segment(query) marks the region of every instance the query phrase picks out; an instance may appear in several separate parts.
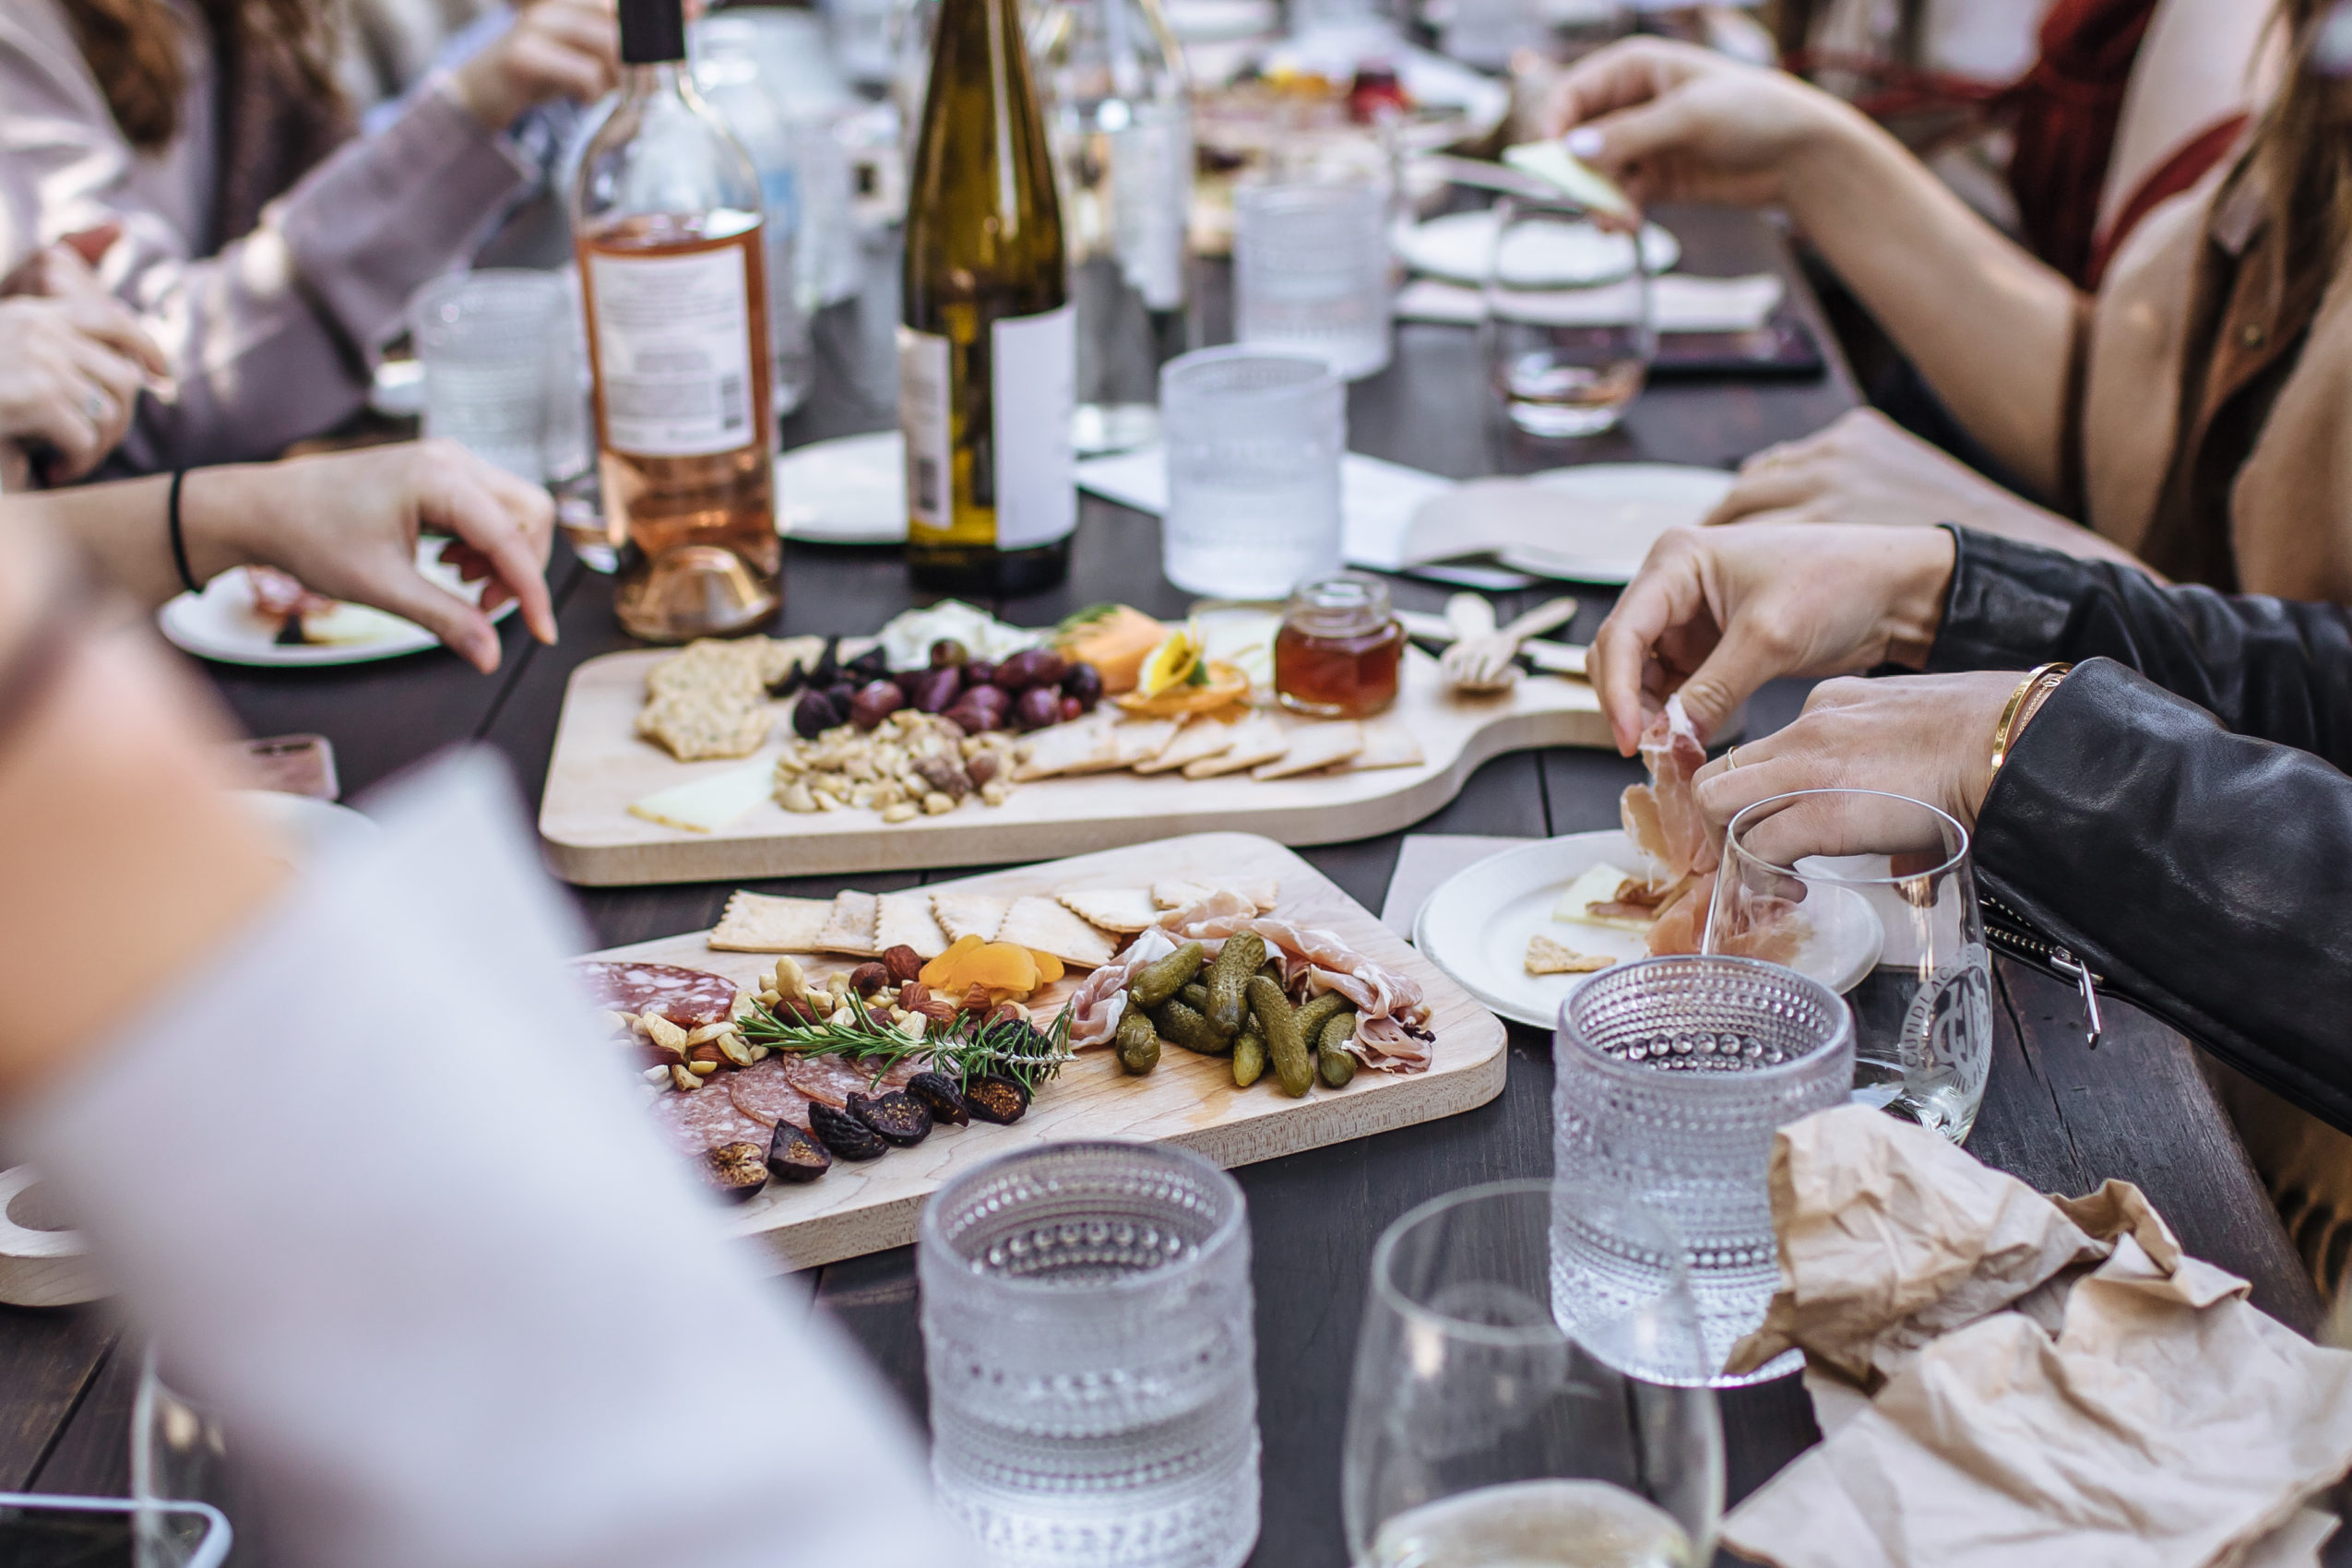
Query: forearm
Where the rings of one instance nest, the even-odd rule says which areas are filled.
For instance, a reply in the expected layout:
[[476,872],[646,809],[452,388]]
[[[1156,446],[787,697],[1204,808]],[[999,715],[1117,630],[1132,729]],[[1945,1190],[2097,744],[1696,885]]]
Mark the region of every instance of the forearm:
[[[183,591],[169,540],[169,475],[148,478],[13,496],[0,502],[0,523],[44,525],[77,544],[114,589],[150,610]],[[184,477],[181,499],[182,533],[192,576],[199,585],[233,566],[255,562],[242,541],[244,529],[270,505],[271,465],[244,465],[193,470]]]

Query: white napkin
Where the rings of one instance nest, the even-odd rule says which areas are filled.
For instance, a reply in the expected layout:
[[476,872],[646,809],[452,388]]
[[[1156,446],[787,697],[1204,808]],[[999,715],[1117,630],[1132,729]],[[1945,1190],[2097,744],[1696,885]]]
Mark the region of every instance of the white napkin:
[[[1652,279],[1652,311],[1657,330],[1669,333],[1748,331],[1765,326],[1786,292],[1781,279],[1771,274],[1718,279],[1675,273]],[[1540,298],[1542,310],[1527,309],[1528,318],[1558,326],[1599,325],[1623,321],[1634,311],[1638,283],[1629,282],[1542,296],[1521,295],[1522,304]],[[1395,298],[1395,315],[1399,319],[1473,326],[1484,317],[1482,296],[1478,289],[1425,278],[1410,282]]]
[[[1341,460],[1343,553],[1349,564],[1392,573],[1403,569],[1405,541],[1414,517],[1423,501],[1455,488],[1454,481],[1372,457],[1348,452]],[[1159,516],[1166,510],[1168,493],[1163,449],[1157,445],[1078,463],[1075,475],[1080,488],[1123,505]]]

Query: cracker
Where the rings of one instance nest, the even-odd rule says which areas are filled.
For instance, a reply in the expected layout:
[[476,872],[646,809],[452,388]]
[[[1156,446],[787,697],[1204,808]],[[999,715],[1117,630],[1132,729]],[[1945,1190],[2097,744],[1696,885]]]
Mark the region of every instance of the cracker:
[[1154,761],[1176,738],[1182,727],[1182,719],[1128,721],[1114,726],[1111,732],[1115,747],[1115,767],[1133,767]]
[[772,719],[764,696],[749,697],[721,690],[681,690],[655,699],[638,715],[636,733],[660,745],[679,761],[693,761],[747,756],[757,751],[767,738]]
[[820,951],[819,943],[832,914],[833,901],[768,896],[739,889],[731,896],[721,919],[709,934],[707,945],[715,950],[750,952],[810,953]]
[[1133,766],[1136,774],[1148,775],[1176,770],[1193,762],[1218,755],[1231,748],[1238,724],[1203,717],[1191,719],[1168,745],[1153,757]]
[[1110,932],[1124,933],[1139,932],[1157,922],[1159,911],[1150,890],[1144,888],[1062,890],[1056,896],[1059,902],[1090,924]]
[[1098,715],[1036,731],[1022,742],[1027,754],[1015,768],[1015,781],[1023,782],[1076,772],[1095,771],[1116,766],[1117,743],[1111,733],[1111,716],[1099,711]]
[[882,951],[874,941],[880,899],[874,895],[847,890],[836,897],[827,924],[818,937],[822,951],[871,956]]
[[1118,949],[1111,938],[1051,897],[1025,897],[1012,901],[994,939],[1047,953],[1072,966],[1091,968],[1108,963]]
[[759,677],[764,685],[773,687],[796,672],[810,670],[820,660],[826,640],[814,635],[777,639],[768,638],[748,639],[759,645]]
[[951,943],[968,935],[977,935],[984,941],[995,940],[1011,903],[1007,899],[986,895],[957,893],[940,893],[932,896],[932,906],[935,918]]
[[1252,902],[1260,913],[1272,911],[1278,898],[1278,880],[1269,876],[1222,876],[1209,879],[1194,878],[1172,878],[1155,883],[1150,892],[1155,904],[1162,912],[1184,909],[1219,892],[1230,892]]
[[1416,737],[1397,719],[1392,717],[1363,723],[1363,748],[1337,771],[1364,771],[1383,768],[1421,766],[1426,757]]
[[928,960],[945,951],[949,942],[932,908],[930,897],[920,894],[887,894],[879,897],[873,946],[881,953],[901,945],[911,948],[918,956]]
[[1350,719],[1303,726],[1292,732],[1289,745],[1282,756],[1252,769],[1252,778],[1262,781],[1293,777],[1320,770],[1353,758],[1364,749],[1363,726]]
[[1256,766],[1281,757],[1289,749],[1289,741],[1279,722],[1261,715],[1243,721],[1237,728],[1231,744],[1222,753],[1184,765],[1182,775],[1189,779],[1206,778]]
[[1531,976],[1565,973],[1591,973],[1613,965],[1617,960],[1610,956],[1582,954],[1541,933],[1531,936],[1525,958],[1525,971]]

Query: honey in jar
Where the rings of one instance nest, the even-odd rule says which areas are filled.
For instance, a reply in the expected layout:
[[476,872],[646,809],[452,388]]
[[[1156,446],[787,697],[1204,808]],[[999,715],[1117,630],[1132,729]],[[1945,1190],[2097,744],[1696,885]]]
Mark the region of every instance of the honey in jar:
[[1393,614],[1388,588],[1376,580],[1352,574],[1341,574],[1304,581],[1292,593],[1274,645],[1275,687],[1280,703],[1293,711],[1320,718],[1360,719],[1391,707],[1397,695],[1406,633]]

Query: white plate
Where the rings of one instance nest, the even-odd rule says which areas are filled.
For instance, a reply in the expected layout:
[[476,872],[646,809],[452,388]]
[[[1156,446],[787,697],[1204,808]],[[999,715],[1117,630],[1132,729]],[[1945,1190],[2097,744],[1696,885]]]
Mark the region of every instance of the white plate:
[[[1601,284],[1628,277],[1633,267],[1632,241],[1589,223],[1558,223],[1516,233],[1504,258],[1506,279],[1534,286],[1569,287]],[[1445,215],[1414,226],[1401,234],[1396,244],[1402,259],[1416,271],[1473,287],[1483,286],[1494,241],[1498,215],[1493,208]],[[1644,256],[1653,276],[1670,271],[1681,257],[1678,239],[1660,226],[1649,223],[1643,230]]]
[[[1608,830],[1568,835],[1504,851],[1460,871],[1431,894],[1414,921],[1414,941],[1420,951],[1501,1016],[1548,1030],[1556,1026],[1560,1007],[1590,975],[1527,976],[1523,966],[1530,936],[1544,933],[1577,951],[1628,961],[1646,956],[1645,938],[1633,932],[1551,920],[1550,912],[1571,882],[1596,864],[1608,863],[1633,873],[1645,862],[1622,831]],[[1879,959],[1883,937],[1880,922],[1863,900],[1840,888],[1835,920],[1820,924],[1793,966],[1843,992],[1867,975]]]
[[1408,564],[1488,554],[1505,566],[1544,577],[1601,585],[1630,583],[1659,535],[1672,528],[1698,525],[1729,491],[1733,477],[1717,469],[1667,464],[1591,464],[1518,478],[1500,477],[1470,481],[1420,503],[1406,531],[1400,558]]
[[[307,667],[345,665],[397,658],[439,647],[439,638],[412,623],[380,612],[367,611],[378,633],[362,640],[320,645],[280,645],[274,641],[279,624],[255,612],[251,584],[244,568],[237,566],[211,580],[200,596],[184,592],[159,609],[158,622],[164,637],[184,651],[211,661],[255,667]],[[455,570],[436,559],[445,540],[430,537],[419,542],[418,570],[450,590],[477,602],[483,584],[465,584]],[[492,613],[493,622],[505,619],[517,608],[511,600]]]
[[835,544],[904,544],[909,531],[905,505],[903,437],[892,431],[817,442],[780,454],[775,464],[778,533],[791,540]]

